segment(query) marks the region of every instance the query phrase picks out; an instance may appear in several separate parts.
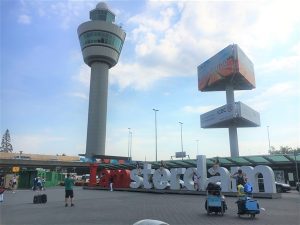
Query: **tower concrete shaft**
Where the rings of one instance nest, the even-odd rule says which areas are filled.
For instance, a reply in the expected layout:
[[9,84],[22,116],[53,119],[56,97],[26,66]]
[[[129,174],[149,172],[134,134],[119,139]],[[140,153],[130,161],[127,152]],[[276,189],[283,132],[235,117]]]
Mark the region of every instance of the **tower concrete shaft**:
[[94,62],[91,66],[90,90],[89,99],[88,124],[87,132],[86,153],[87,156],[92,156],[96,154],[103,155],[105,154],[106,127],[107,109],[108,82],[108,68],[109,68],[108,64],[100,62]]
[[102,2],[97,4],[96,8],[90,11],[90,17],[91,21],[84,22],[79,26],[77,31],[83,56],[84,62],[91,67],[90,92],[89,99],[88,124],[87,129],[86,156],[88,157],[92,157],[96,155],[105,155],[106,128],[108,84],[108,73],[109,69],[117,64],[123,45],[126,35],[120,26],[114,24],[115,18],[115,14],[109,9],[105,3]]

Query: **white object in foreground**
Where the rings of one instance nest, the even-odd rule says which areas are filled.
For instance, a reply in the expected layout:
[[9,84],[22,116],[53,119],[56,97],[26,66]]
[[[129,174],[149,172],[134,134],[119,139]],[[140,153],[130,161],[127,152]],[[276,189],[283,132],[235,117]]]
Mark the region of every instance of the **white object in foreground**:
[[134,225],[170,225],[162,221],[147,219],[144,220],[137,221],[136,223],[132,224]]

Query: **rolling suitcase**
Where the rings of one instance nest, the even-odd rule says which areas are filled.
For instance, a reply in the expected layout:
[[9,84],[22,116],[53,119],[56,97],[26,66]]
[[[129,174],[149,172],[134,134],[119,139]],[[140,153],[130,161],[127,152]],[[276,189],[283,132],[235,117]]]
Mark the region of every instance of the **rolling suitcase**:
[[47,195],[45,194],[38,194],[34,196],[33,199],[33,203],[36,204],[41,204],[41,203],[45,204],[47,201]]
[[35,195],[33,198],[33,202],[34,204],[38,204],[41,203],[41,195]]
[[42,194],[41,197],[41,203],[45,204],[47,201],[47,195],[46,194]]

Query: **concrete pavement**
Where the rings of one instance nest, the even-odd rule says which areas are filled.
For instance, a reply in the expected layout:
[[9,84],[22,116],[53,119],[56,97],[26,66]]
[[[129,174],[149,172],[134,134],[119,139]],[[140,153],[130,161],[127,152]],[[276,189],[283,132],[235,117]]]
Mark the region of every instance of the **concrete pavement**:
[[63,187],[58,187],[45,190],[48,196],[48,202],[45,204],[33,204],[32,201],[34,192],[30,190],[19,190],[14,194],[10,192],[5,192],[4,202],[0,204],[0,225],[92,225],[100,224],[107,225],[129,225],[139,220],[146,219],[152,219],[164,221],[172,225],[186,225],[201,224],[210,225],[214,224],[227,225],[253,224],[258,225],[298,225],[300,220],[299,212],[300,210],[300,196],[298,192],[284,193],[280,199],[258,199],[261,207],[266,208],[253,221],[247,217],[238,218],[236,214],[237,210],[235,202],[237,198],[231,197],[226,198],[228,209],[223,217],[213,215],[207,216],[204,206],[205,202],[205,196],[193,195],[160,194],[117,191],[111,192],[104,190],[84,190],[80,187],[76,187],[74,191],[75,195],[75,207],[64,207],[64,191]]

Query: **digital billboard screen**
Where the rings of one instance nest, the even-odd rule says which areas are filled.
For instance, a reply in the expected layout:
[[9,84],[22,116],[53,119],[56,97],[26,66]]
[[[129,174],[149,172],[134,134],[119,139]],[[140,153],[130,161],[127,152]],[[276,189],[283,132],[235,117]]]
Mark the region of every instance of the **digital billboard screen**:
[[247,90],[255,88],[254,68],[253,64],[250,60],[236,44],[228,46],[212,57],[200,65],[198,67],[198,89],[201,91],[221,91],[226,90],[226,86],[231,83],[235,90]]

